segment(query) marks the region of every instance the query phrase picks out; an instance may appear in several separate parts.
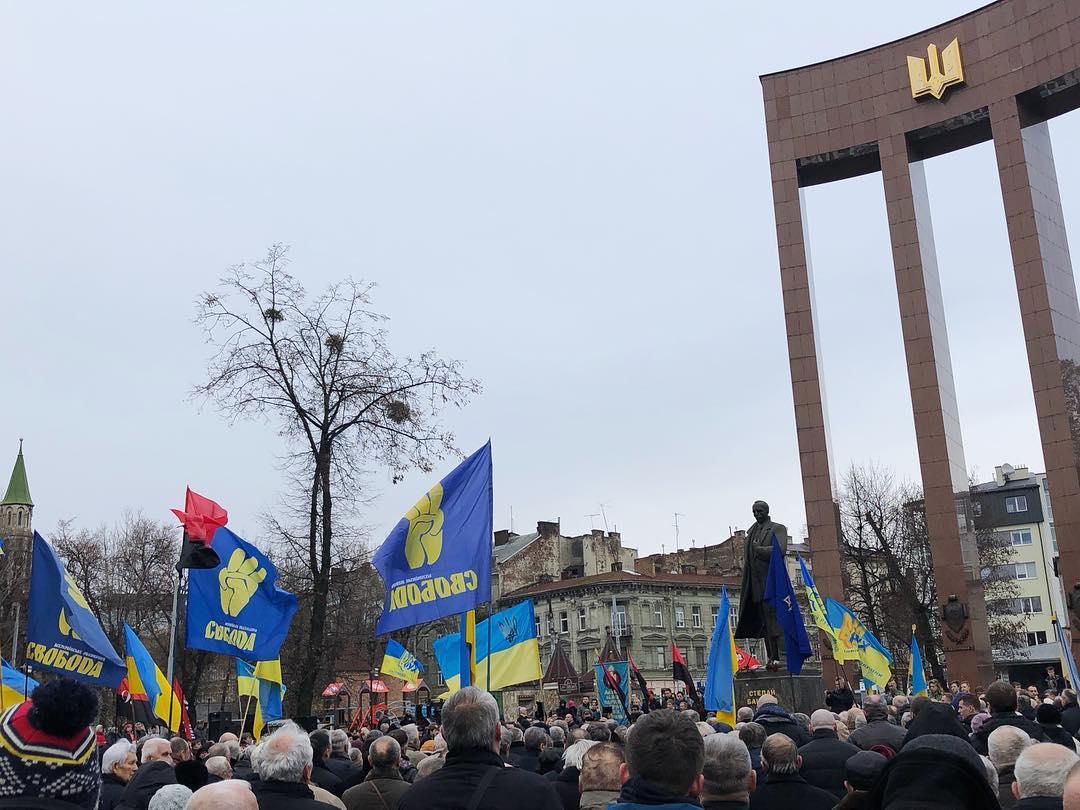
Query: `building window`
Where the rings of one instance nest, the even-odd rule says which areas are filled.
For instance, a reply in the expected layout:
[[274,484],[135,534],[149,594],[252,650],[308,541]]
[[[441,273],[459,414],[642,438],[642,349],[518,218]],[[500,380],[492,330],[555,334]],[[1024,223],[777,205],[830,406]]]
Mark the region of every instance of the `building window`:
[[692,626],[695,628],[701,628],[701,611],[700,606],[692,606]]
[[585,608],[579,608],[578,613],[578,628],[583,631],[587,629],[587,612]]
[[676,606],[675,611],[675,624],[676,628],[684,628],[685,626],[684,608],[681,606]]
[[654,622],[655,626],[661,628],[664,626],[662,604],[657,602],[654,612]]
[[666,648],[663,646],[658,646],[654,647],[656,659],[656,668],[662,670],[666,668],[665,652]]
[[588,650],[580,650],[579,653],[580,664],[579,669],[579,675],[583,675],[589,672],[592,667],[592,662],[590,658],[590,654]]
[[1027,496],[1012,496],[1005,499],[1007,513],[1020,513],[1028,511]]
[[706,655],[704,647],[695,647],[694,649],[696,664],[697,667],[702,668],[706,668]]
[[1032,545],[1032,535],[1030,530],[1025,529],[1010,532],[1011,545],[1015,546]]
[[717,623],[718,611],[718,607],[711,608],[711,628],[715,629]]
[[623,563],[620,561],[615,561],[611,563],[611,571],[623,571]]
[[972,516],[978,518],[982,516],[982,503],[978,500],[974,500],[972,503]]
[[732,603],[729,610],[729,622],[733,635],[738,624],[738,604]]
[[1027,639],[1027,646],[1031,647],[1039,644],[1043,644],[1047,643],[1047,636],[1045,631],[1036,631],[1026,633]]
[[1036,578],[1036,567],[1034,562],[1023,562],[1014,564],[1015,574],[1015,578],[1019,580],[1030,579]]
[[626,610],[625,606],[621,605],[616,605],[614,612],[612,616],[613,622],[613,629],[617,635],[625,635],[627,631],[628,625]]
[[1049,524],[1049,529],[1053,553],[1056,554],[1058,553],[1058,547],[1056,534],[1056,530],[1053,522],[1051,521]]
[[542,630],[543,630],[541,621],[539,617],[534,617],[535,621],[536,636],[539,637],[543,635]]
[[565,611],[560,611],[560,622],[559,626],[560,630],[560,633],[569,633],[569,622],[568,613]]
[[1042,612],[1041,596],[1033,596],[1031,597],[1022,597],[1016,600],[1017,613],[1026,614],[1033,614]]
[[445,686],[445,679],[441,670],[441,668],[438,674],[438,685],[441,686]]

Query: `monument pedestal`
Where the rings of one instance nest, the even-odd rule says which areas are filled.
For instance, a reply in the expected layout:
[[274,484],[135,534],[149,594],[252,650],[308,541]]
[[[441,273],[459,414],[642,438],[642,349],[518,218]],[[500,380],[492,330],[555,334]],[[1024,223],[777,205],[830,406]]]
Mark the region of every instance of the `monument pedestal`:
[[764,694],[773,694],[780,705],[790,713],[800,712],[809,715],[815,710],[825,706],[825,686],[821,671],[806,669],[799,675],[793,675],[784,670],[770,672],[765,670],[755,671],[739,671],[735,677],[735,697],[737,706],[749,706],[756,709],[758,698]]

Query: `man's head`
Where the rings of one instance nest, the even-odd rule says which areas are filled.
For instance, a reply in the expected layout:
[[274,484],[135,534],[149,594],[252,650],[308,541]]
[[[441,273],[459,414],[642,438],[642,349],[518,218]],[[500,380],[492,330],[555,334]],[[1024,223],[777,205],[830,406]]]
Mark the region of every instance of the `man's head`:
[[1016,780],[1012,787],[1014,796],[1018,799],[1026,799],[1032,797],[1062,797],[1065,783],[1071,769],[1080,759],[1074,752],[1057,743],[1037,743],[1024,750],[1016,761],[1014,772]]
[[741,706],[737,712],[736,719],[738,723],[744,723],[753,721],[754,711],[750,706]]
[[191,759],[191,752],[187,741],[180,737],[174,737],[169,740],[171,757],[174,763],[178,763],[183,761],[187,761]]
[[1065,784],[1063,796],[1063,802],[1064,810],[1080,810],[1080,763],[1073,766],[1068,775]]
[[777,733],[768,737],[762,747],[761,756],[762,765],[768,773],[779,775],[793,775],[799,772],[802,760],[793,741],[784,734]]
[[222,780],[228,780],[232,778],[232,769],[228,759],[223,756],[212,756],[206,760],[205,764],[208,772]]
[[169,741],[165,739],[157,737],[146,739],[142,747],[142,762],[146,763],[158,761],[164,761],[172,764],[171,749]]
[[386,735],[375,740],[368,749],[368,758],[372,768],[376,770],[388,770],[397,768],[401,760],[401,746],[393,737]]
[[769,517],[769,506],[765,501],[758,500],[753,503],[752,510],[755,519],[759,524],[767,521]]
[[620,767],[625,761],[622,747],[612,743],[599,743],[586,750],[583,756],[578,781],[579,792],[584,793],[588,791],[619,791],[621,786]]
[[536,726],[532,726],[525,730],[523,735],[524,745],[527,750],[539,753],[544,747],[547,742],[547,733],[541,728]]
[[892,706],[895,710],[898,717],[903,715],[910,705],[910,699],[905,695],[895,695],[892,700]]
[[875,751],[861,751],[848,758],[844,766],[845,788],[849,791],[870,791],[887,764],[886,757]]
[[551,725],[548,730],[549,735],[552,741],[553,746],[560,748],[562,748],[565,740],[565,730],[557,725]]
[[930,699],[926,696],[919,695],[913,698],[910,704],[910,711],[913,717],[917,717],[922,710],[931,703]]
[[1031,739],[1025,731],[1014,726],[1000,726],[992,731],[987,739],[988,755],[992,762],[998,770],[1014,765],[1020,755],[1031,743]]
[[1038,702],[1040,697],[1038,689],[1035,685],[1029,685],[1026,690],[1029,698],[1034,702]]
[[238,742],[238,738],[236,734],[230,732],[225,732],[220,735],[217,741],[221,743],[234,742]]
[[501,729],[498,721],[499,717],[498,706],[494,698],[488,693],[476,687],[466,687],[459,690],[449,697],[442,710],[442,734],[446,741],[449,751],[454,752],[475,749],[498,751]]
[[632,777],[639,777],[671,796],[697,796],[701,790],[704,755],[703,740],[694,723],[682,714],[668,710],[658,710],[644,716],[632,728],[625,747],[626,762],[620,767],[623,782]]
[[588,724],[585,729],[585,738],[597,742],[608,742],[611,738],[611,734],[610,729],[606,723],[594,722]]
[[250,785],[248,781],[227,779],[223,781],[209,784],[195,791],[189,800],[185,810],[257,810],[258,804]]
[[1050,678],[1056,677],[1056,668],[1052,665],[1047,665],[1046,670],[1047,676]]
[[134,774],[138,766],[135,751],[135,746],[127,740],[121,740],[106,749],[102,756],[101,763],[101,774],[112,774],[125,783],[129,781]]
[[705,751],[702,794],[703,799],[718,801],[746,801],[749,794],[753,792],[756,786],[756,774],[753,769],[749,752],[746,745],[734,734],[713,734],[705,742]]
[[348,733],[342,729],[335,729],[330,732],[331,754],[340,754],[348,756],[351,745]]
[[777,698],[773,695],[769,693],[761,695],[757,700],[756,705],[759,710],[766,705],[777,704],[778,702]]
[[750,749],[761,748],[767,737],[766,729],[761,724],[754,722],[748,722],[739,729],[738,734],[741,741]]
[[1066,707],[1067,706],[1072,706],[1077,705],[1077,691],[1068,688],[1062,691],[1061,696]]
[[959,716],[964,719],[972,717],[980,711],[980,703],[979,698],[971,694],[963,694],[959,701],[958,712]]
[[810,719],[810,726],[812,731],[816,732],[820,730],[835,730],[836,724],[836,719],[832,712],[826,709],[818,709],[813,712]]
[[322,764],[331,755],[331,742],[329,732],[323,729],[318,729],[311,732],[309,736],[313,754],[313,762],[317,765]]
[[313,750],[311,738],[296,724],[289,721],[271,735],[260,747],[259,762],[259,772],[261,780],[302,783],[308,781],[313,767]]
[[879,720],[886,720],[888,717],[888,706],[883,695],[868,695],[864,700],[863,704],[863,708],[867,722]]
[[985,697],[991,713],[1010,712],[1015,712],[1017,707],[1017,692],[1007,681],[995,681],[987,688]]

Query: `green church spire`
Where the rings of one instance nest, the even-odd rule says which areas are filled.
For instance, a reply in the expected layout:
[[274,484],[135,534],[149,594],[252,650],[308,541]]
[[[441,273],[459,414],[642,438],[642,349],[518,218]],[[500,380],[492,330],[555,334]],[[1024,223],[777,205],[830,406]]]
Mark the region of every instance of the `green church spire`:
[[33,506],[28,484],[22,448],[22,440],[20,439],[19,451],[4,498],[0,505],[20,505]]

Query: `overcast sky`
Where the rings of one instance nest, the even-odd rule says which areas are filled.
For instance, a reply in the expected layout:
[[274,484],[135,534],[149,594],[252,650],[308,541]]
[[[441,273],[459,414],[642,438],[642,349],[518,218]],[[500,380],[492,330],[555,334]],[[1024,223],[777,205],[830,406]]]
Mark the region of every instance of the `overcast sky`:
[[[715,542],[751,520],[750,502],[764,497],[795,534],[804,521],[758,74],[834,57],[918,31],[979,5],[959,0],[876,5],[873,14],[801,3],[619,2],[332,3],[11,3],[0,18],[0,222],[0,343],[4,348],[0,427],[2,476],[24,436],[37,528],[48,534],[63,517],[93,527],[135,509],[165,521],[188,484],[229,508],[233,527],[257,540],[262,513],[280,497],[279,439],[270,423],[227,424],[215,410],[188,399],[209,354],[193,319],[195,299],[233,263],[258,258],[275,240],[292,244],[293,271],[313,292],[349,274],[377,282],[376,303],[391,319],[393,345],[403,353],[434,347],[484,381],[485,394],[447,419],[465,452],[494,439],[496,528],[561,518],[565,534],[607,524],[644,552],[673,547],[673,513],[681,512],[682,544]],[[918,472],[880,175],[808,191],[814,267],[836,470],[874,459],[911,478]],[[988,476],[996,463],[1042,465],[993,151],[985,145],[930,161],[928,174],[969,468]],[[416,474],[397,486],[377,470],[367,519],[378,542],[433,480]],[[1080,233],[1080,158],[1077,114],[1052,123],[1068,223]]]

